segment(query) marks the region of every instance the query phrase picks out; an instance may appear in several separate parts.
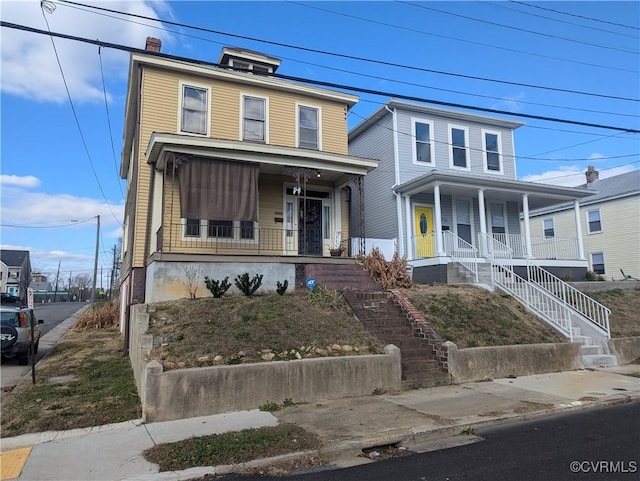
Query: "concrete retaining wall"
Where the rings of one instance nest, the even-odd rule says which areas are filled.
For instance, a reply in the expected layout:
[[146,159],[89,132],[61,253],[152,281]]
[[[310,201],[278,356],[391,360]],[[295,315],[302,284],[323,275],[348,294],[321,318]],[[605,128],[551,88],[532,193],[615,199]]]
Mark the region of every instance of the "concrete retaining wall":
[[448,366],[453,382],[457,384],[467,382],[526,375],[573,370],[579,369],[583,367],[579,343],[558,343],[485,347],[458,349],[454,343],[448,341],[443,344],[448,347]]
[[148,422],[173,420],[239,410],[256,409],[269,402],[281,404],[288,399],[294,402],[309,402],[355,396],[372,395],[374,391],[399,392],[401,388],[401,358],[399,349],[392,345],[385,347],[385,354],[332,357],[270,362],[241,365],[216,366],[164,371],[162,365],[157,361],[148,362],[147,356],[153,345],[152,336],[146,334],[149,320],[145,305],[136,305],[131,308],[130,340],[129,354],[138,391],[142,403],[143,419]]
[[609,347],[611,354],[616,355],[619,364],[621,365],[628,364],[640,358],[640,336],[635,337],[617,338],[609,339]]
[[630,280],[626,280],[624,281],[595,281],[573,282],[569,283],[577,289],[583,292],[603,291],[617,289],[640,289],[640,281]]

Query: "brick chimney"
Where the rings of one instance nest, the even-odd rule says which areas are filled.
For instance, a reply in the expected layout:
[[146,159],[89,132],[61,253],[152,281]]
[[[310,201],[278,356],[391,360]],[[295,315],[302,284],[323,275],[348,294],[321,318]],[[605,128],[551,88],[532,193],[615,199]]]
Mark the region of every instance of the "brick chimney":
[[599,173],[595,168],[594,166],[588,166],[588,168],[586,172],[585,173],[587,186],[588,185],[592,184],[599,179]]
[[147,37],[146,39],[146,43],[145,50],[159,53],[161,49],[161,40],[156,38],[151,37]]

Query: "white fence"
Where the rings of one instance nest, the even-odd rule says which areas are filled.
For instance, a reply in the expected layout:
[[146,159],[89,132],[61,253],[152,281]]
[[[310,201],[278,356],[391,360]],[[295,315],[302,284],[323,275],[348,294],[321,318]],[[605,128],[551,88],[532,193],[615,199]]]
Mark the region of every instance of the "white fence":
[[[374,248],[378,248],[387,261],[391,261],[394,255],[397,251],[397,239],[356,238],[351,238],[351,255],[355,256],[360,254],[369,255]],[[364,252],[361,252],[363,242],[364,240]]]

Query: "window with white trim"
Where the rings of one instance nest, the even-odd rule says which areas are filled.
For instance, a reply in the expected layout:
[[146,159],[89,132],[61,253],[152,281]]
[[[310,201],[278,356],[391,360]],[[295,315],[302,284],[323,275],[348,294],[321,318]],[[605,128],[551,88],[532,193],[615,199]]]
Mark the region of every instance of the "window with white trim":
[[450,155],[451,167],[458,168],[469,170],[467,140],[467,129],[459,127],[451,127],[449,133]]
[[182,84],[180,126],[180,132],[204,135],[208,135],[209,103],[209,91],[207,88],[194,86],[185,84]]
[[595,209],[587,211],[587,215],[588,231],[589,234],[602,232],[601,218],[599,209]]
[[249,221],[216,220],[214,219],[207,220],[193,219],[183,219],[184,224],[184,238],[204,241],[216,239],[222,239],[234,241],[254,241],[258,238],[256,234],[257,228],[257,222]]
[[506,234],[506,220],[505,213],[504,204],[500,203],[490,203],[489,207],[490,213],[491,230],[492,234]]
[[543,227],[544,237],[547,238],[551,238],[555,237],[554,222],[553,218],[546,218],[544,219],[543,220]]
[[590,253],[592,271],[603,276],[605,273],[604,254],[601,252]]
[[186,219],[185,230],[185,237],[200,237],[200,219]]
[[457,236],[466,241],[467,243],[472,244],[473,237],[472,230],[472,221],[470,205],[469,201],[465,199],[455,199],[455,206],[456,232]]
[[434,155],[433,152],[434,147],[433,138],[433,124],[430,122],[420,120],[412,119],[412,130],[414,138],[413,151],[413,158],[414,162],[419,163],[433,164]]
[[244,141],[266,142],[266,100],[267,99],[249,96],[243,96],[243,128],[242,137]]
[[500,147],[500,134],[497,132],[483,131],[483,145],[485,164],[485,170],[488,172],[495,172],[502,173],[502,165]]
[[298,108],[298,147],[319,150],[319,109],[311,107],[299,105]]

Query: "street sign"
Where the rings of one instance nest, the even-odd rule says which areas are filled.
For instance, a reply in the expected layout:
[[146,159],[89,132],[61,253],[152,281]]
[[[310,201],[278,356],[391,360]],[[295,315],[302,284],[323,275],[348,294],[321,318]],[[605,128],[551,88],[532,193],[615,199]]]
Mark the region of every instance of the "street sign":
[[34,307],[34,292],[32,288],[28,288],[27,291],[27,303],[29,308],[33,309]]

